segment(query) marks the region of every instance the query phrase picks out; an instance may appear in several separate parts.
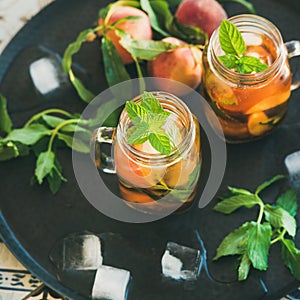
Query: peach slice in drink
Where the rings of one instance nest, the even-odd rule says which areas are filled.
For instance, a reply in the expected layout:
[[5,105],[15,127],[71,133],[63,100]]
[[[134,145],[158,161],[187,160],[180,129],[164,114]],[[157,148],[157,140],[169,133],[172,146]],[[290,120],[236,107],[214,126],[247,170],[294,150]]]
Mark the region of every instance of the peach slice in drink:
[[164,178],[163,178],[166,185],[171,188],[177,187],[180,188],[192,188],[188,186],[189,177],[198,166],[199,165],[200,155],[199,151],[200,147],[200,127],[197,119],[193,116],[196,129],[195,141],[194,143],[195,147],[192,148],[188,155],[177,162],[168,167],[165,174]]
[[127,201],[137,203],[144,203],[157,202],[150,197],[150,196],[143,193],[138,192],[131,188],[127,188],[122,185],[124,184],[120,184],[119,186],[120,192],[124,200],[125,198],[126,200]]
[[268,97],[259,102],[250,108],[244,113],[248,114],[252,114],[256,112],[269,110],[280,105],[284,103],[289,99],[290,95],[290,90],[288,90],[284,92],[279,94],[276,94],[270,97]]
[[233,121],[226,120],[222,118],[219,118],[219,121],[221,125],[225,136],[232,138],[232,139],[247,138],[249,134],[248,131],[247,124],[240,122],[232,120]]
[[[138,162],[128,150],[121,148],[117,142],[114,151],[114,155],[116,170],[119,176],[128,183],[135,187],[140,188],[148,188],[153,186],[159,183],[165,172],[166,168],[162,167],[149,166],[143,162]],[[143,149],[143,144],[134,146],[138,150]],[[144,147],[148,147],[147,145]]]
[[247,124],[250,134],[254,136],[260,136],[271,130],[273,128],[272,121],[264,112],[258,112],[251,114],[248,119],[248,124]]
[[206,76],[206,89],[209,96],[214,102],[225,105],[229,107],[237,107],[238,103],[238,101],[231,87],[229,86],[215,75],[211,72],[209,72]]

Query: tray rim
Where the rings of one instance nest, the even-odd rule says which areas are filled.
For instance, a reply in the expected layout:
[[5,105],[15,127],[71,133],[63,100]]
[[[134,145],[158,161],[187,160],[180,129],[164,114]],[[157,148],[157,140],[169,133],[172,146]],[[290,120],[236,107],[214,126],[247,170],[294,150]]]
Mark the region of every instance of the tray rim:
[[[56,277],[51,274],[37,262],[23,246],[17,238],[7,222],[0,208],[0,238],[17,259],[34,275],[41,280],[50,288],[65,297],[76,300],[86,300],[86,298],[70,288],[63,285]],[[29,38],[25,45],[16,47],[18,39],[23,36],[27,35],[26,33],[29,27],[34,27],[44,15],[48,14],[49,10],[53,9],[62,2],[67,0],[55,0],[47,5],[22,27],[11,40],[4,49],[0,55],[0,86],[1,86],[3,79],[14,60],[22,51],[31,46],[37,45],[32,43]],[[300,12],[300,2],[297,0],[287,0],[285,5],[291,7]],[[300,281],[294,279],[295,287],[296,288],[300,285]],[[267,295],[262,299],[270,299],[271,295]],[[293,281],[290,285],[285,287],[287,290],[293,283]],[[274,0],[277,2],[282,2],[279,0]],[[33,37],[35,35],[31,33]]]

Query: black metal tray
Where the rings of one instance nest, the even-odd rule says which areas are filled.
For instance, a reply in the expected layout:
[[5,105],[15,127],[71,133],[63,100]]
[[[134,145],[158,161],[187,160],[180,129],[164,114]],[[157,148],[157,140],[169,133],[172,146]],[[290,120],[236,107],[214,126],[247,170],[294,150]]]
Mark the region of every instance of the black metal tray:
[[[64,184],[57,196],[52,196],[47,187],[30,186],[29,179],[34,170],[34,156],[18,159],[0,164],[0,176],[1,180],[0,199],[1,206],[0,223],[1,236],[12,251],[25,266],[48,285],[60,293],[71,299],[88,299],[94,275],[92,272],[84,281],[80,276],[62,276],[49,259],[49,253],[56,241],[70,233],[87,230],[94,233],[109,232],[120,233],[127,241],[126,247],[132,250],[132,255],[125,260],[121,244],[119,249],[115,249],[111,264],[119,262],[118,266],[132,270],[133,282],[130,296],[131,300],[162,299],[182,300],[187,299],[277,299],[299,285],[282,263],[280,258],[280,248],[276,246],[271,250],[269,261],[270,268],[267,272],[251,272],[249,279],[242,283],[237,283],[233,260],[225,259],[219,262],[212,262],[217,246],[227,233],[245,221],[255,217],[257,212],[253,210],[240,210],[230,217],[211,211],[216,199],[207,207],[200,210],[195,207],[184,215],[172,216],[150,224],[127,224],[112,220],[95,210],[82,195],[77,185],[72,168],[71,153],[68,149],[60,152],[68,183]],[[11,113],[15,125],[20,126],[34,113],[48,107],[58,106],[75,112],[81,111],[84,107],[72,88],[48,98],[40,97],[33,87],[28,71],[29,64],[41,56],[41,49],[45,47],[57,53],[62,54],[67,45],[74,40],[78,32],[92,25],[97,16],[98,9],[109,1],[100,2],[96,0],[83,1],[79,0],[60,1],[53,3],[35,17],[19,32],[0,57],[0,90],[8,99],[8,108]],[[294,91],[291,98],[289,114],[283,126],[270,136],[253,143],[228,146],[228,161],[225,177],[219,192],[225,191],[227,184],[241,186],[252,189],[264,180],[276,174],[285,172],[283,162],[285,156],[292,152],[300,149],[300,114],[299,91]],[[200,248],[193,230],[198,229],[206,246],[208,267],[211,274],[215,279],[233,283],[221,284],[211,280],[203,272],[195,287],[190,289],[180,283],[167,283],[162,280],[159,265],[149,266],[150,256],[155,258],[159,262],[167,241],[173,241],[193,247]],[[268,0],[262,1],[254,1],[258,14],[266,17],[275,23],[281,31],[285,41],[299,38],[300,26],[299,21],[300,11],[296,2]],[[76,62],[87,70],[85,77],[88,87],[96,93],[106,89],[99,47],[94,44],[85,46],[76,57]],[[231,15],[245,11],[235,4],[227,7]],[[265,196],[271,200],[278,191],[276,188],[268,191]],[[204,171],[209,168],[204,158]],[[144,263],[146,267],[140,268]]]

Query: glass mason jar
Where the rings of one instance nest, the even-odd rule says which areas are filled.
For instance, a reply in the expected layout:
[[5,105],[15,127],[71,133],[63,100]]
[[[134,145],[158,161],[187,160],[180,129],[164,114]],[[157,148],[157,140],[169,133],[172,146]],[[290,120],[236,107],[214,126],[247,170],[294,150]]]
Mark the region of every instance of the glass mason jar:
[[[185,103],[175,96],[165,92],[152,92],[165,110],[171,113],[163,127],[166,133],[171,139],[173,148],[169,156],[161,154],[154,149],[148,141],[137,145],[130,145],[127,141],[127,131],[133,126],[125,109],[121,113],[117,129],[104,127],[99,128],[96,132],[96,161],[97,167],[106,173],[116,173],[118,177],[120,193],[126,204],[134,209],[145,213],[158,214],[168,211],[175,212],[181,212],[191,207],[197,190],[201,167],[202,158],[200,147],[200,128],[196,117],[192,115]],[[112,156],[105,154],[102,150],[107,143],[111,143],[114,148],[111,150]],[[139,104],[142,96],[137,96],[133,101]]]
[[247,74],[240,74],[233,70],[228,69],[224,64],[219,61],[218,56],[225,55],[219,43],[219,28],[214,32],[203,54],[203,71],[202,90],[203,94],[217,115],[222,126],[227,143],[234,143],[254,140],[270,133],[276,127],[280,124],[286,114],[288,107],[288,101],[291,91],[299,87],[300,82],[295,79],[293,81],[288,59],[300,54],[300,41],[292,41],[284,44],[280,33],[276,26],[267,20],[259,16],[246,14],[232,17],[228,20],[237,27],[241,33],[246,43],[246,55],[254,56],[270,66],[262,72]]

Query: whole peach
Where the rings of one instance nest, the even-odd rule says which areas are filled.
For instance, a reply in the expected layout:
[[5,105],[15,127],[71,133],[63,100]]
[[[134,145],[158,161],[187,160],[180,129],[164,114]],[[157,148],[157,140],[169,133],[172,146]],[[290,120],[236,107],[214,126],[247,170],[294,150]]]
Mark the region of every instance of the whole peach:
[[[150,21],[148,16],[144,12],[139,9],[133,7],[127,6],[118,6],[113,9],[108,21],[108,25],[111,25],[115,22],[125,17],[132,16],[137,16],[141,18],[134,20],[127,20],[116,25],[116,28],[121,29],[125,31],[131,35],[131,37],[137,40],[147,40],[152,39],[152,31]],[[124,64],[128,64],[133,62],[131,55],[121,46],[119,42],[120,38],[117,35],[114,30],[109,30],[105,33],[112,41],[118,52],[121,57]],[[98,20],[99,25],[103,25],[103,18]]]
[[219,3],[215,0],[184,0],[179,6],[176,12],[176,17],[178,20],[180,22],[187,25],[190,25],[201,28],[203,31],[207,33],[210,38],[215,29],[219,27],[223,19],[227,19],[227,15],[225,11]]
[[193,51],[188,44],[174,37],[166,37],[162,41],[177,45],[182,46],[171,51],[160,54],[152,61],[148,61],[148,75],[154,77],[159,77],[156,81],[156,86],[162,90],[181,96],[189,92],[190,90],[181,85],[177,85],[175,81],[173,85],[171,81],[158,80],[160,78],[164,78],[180,82],[193,89],[195,89],[199,84],[201,80],[202,67],[201,63],[202,53],[198,48],[193,47]]

